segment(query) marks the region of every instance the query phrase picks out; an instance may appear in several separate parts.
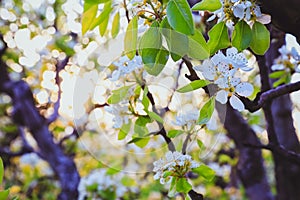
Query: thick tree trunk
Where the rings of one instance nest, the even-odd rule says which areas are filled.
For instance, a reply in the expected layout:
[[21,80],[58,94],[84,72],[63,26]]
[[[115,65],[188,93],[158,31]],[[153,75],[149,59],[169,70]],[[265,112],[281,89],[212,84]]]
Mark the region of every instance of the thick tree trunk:
[[237,172],[240,180],[245,188],[246,193],[247,197],[251,200],[269,200],[274,199],[269,186],[267,179],[262,157],[261,150],[252,148],[247,146],[246,144],[260,144],[260,143],[255,133],[249,126],[242,116],[228,104],[227,107],[218,103],[216,105],[221,120],[224,120],[224,128],[228,131],[228,135],[234,142],[239,152],[239,159],[237,167]]
[[[299,154],[300,150],[300,146],[293,123],[292,112],[292,103],[288,94],[284,96],[280,97],[273,100],[271,106],[271,113],[274,120],[274,131],[277,137],[279,145],[282,145],[285,149],[293,151]],[[277,200],[295,200],[299,199],[300,195],[300,181],[300,166],[284,157],[280,156],[275,153],[273,153],[275,165],[275,171],[277,194]],[[271,45],[270,50],[265,54],[266,62],[266,66],[270,68],[272,65],[275,58],[279,55],[278,50],[284,43],[284,35],[280,32],[272,28],[271,31],[272,37],[276,39]],[[272,83],[276,80],[271,80]]]
[[27,83],[23,81],[11,81],[6,70],[6,65],[0,59],[0,93],[6,93],[11,97],[14,109],[12,117],[17,125],[27,127],[37,143],[39,152],[43,159],[47,161],[53,170],[59,178],[61,188],[61,192],[58,198],[60,200],[64,200],[77,199],[78,195],[78,191],[77,189],[79,182],[80,178],[73,160],[64,154],[62,150],[59,145],[54,142],[51,132],[48,129],[48,125],[46,119],[44,119],[36,108],[34,102],[33,95]]

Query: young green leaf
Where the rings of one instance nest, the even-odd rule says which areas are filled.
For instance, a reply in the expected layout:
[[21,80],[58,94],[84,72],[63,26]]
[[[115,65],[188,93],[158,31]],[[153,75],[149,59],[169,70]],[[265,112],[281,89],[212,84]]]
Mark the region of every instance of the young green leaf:
[[129,86],[125,86],[120,88],[116,90],[113,90],[112,92],[113,94],[108,98],[107,102],[110,104],[114,104],[118,103],[122,100],[124,99],[128,92],[128,90],[133,86],[131,85]]
[[150,117],[146,116],[139,116],[137,120],[135,122],[134,126],[134,130],[135,134],[139,137],[145,137],[147,136],[149,132],[147,126],[146,128],[146,124],[151,122],[153,120]]
[[166,40],[168,47],[170,53],[172,58],[174,61],[178,61],[181,58],[188,53],[189,45],[188,37],[184,34],[178,32],[172,29],[168,22],[167,18],[166,19],[165,17],[161,23],[161,31]]
[[232,45],[237,48],[238,51],[241,51],[249,47],[250,44],[252,39],[252,32],[250,27],[244,20],[240,20],[234,27],[234,29],[232,35]]
[[133,143],[138,146],[138,147],[143,148],[147,145],[150,139],[150,137],[141,137],[143,138],[135,137],[137,138],[133,138],[130,142],[129,140],[128,144]]
[[111,1],[107,2],[106,2],[102,11],[99,16],[95,19],[92,20],[92,23],[89,29],[92,30],[99,25],[105,22],[105,21],[109,21],[106,19],[109,18],[109,15],[113,9],[111,5]]
[[154,22],[151,26],[144,34],[141,38],[140,40],[139,47],[139,52],[142,58],[142,60],[145,65],[144,67],[147,72],[152,75],[157,76],[163,69],[168,59],[169,53],[162,45],[162,38],[161,34],[159,30],[158,23]]
[[4,167],[2,158],[0,156],[0,185],[2,183],[3,179],[4,171]]
[[90,4],[97,4],[97,5],[101,3],[104,3],[111,0],[86,0],[83,2]]
[[185,0],[170,0],[167,5],[167,15],[168,21],[173,29],[179,32],[187,35],[191,35],[194,34],[194,22],[192,16],[192,15],[188,2]]
[[177,136],[182,134],[183,133],[185,132],[182,130],[170,130],[169,132],[168,130],[167,136],[171,138],[175,138]]
[[142,103],[144,107],[144,109],[147,113],[150,103],[150,101],[148,97],[147,98],[148,91],[148,87],[146,86],[145,85],[142,99]]
[[215,174],[214,170],[213,170],[209,167],[206,165],[202,164],[197,168],[192,169],[192,171],[196,173],[200,176],[204,177],[206,180],[210,181],[214,178]]
[[206,148],[202,141],[198,139],[197,140],[197,144],[200,149],[200,150],[204,150]]
[[90,31],[91,24],[92,26],[93,21],[96,16],[98,9],[98,4],[90,4],[85,2],[84,5],[84,11],[83,13],[81,22],[82,26],[82,35],[84,35],[89,29]]
[[101,36],[105,36],[104,35],[106,32],[109,20],[109,16],[106,18],[105,19],[99,26],[99,31]]
[[270,74],[269,75],[270,78],[274,79],[282,77],[286,72],[287,71],[282,70],[281,71],[277,71],[273,72]]
[[125,139],[125,138],[130,130],[131,126],[131,122],[130,120],[127,124],[123,124],[119,131],[118,136],[118,140],[121,140]]
[[208,32],[209,38],[208,45],[210,49],[210,53],[211,55],[217,52],[218,50],[223,49],[229,47],[231,43],[230,42],[228,33],[228,29],[225,23],[226,22],[221,22],[217,24]]
[[210,81],[206,80],[195,80],[179,89],[176,90],[177,92],[184,93],[199,89],[200,88],[204,87],[210,84]]
[[177,192],[181,192],[187,194],[192,188],[192,187],[186,178],[179,178],[177,181],[176,186],[176,190]]
[[129,59],[133,59],[136,53],[138,36],[138,16],[134,16],[129,23],[126,30],[124,41],[124,49],[125,53]]
[[209,57],[210,55],[210,51],[209,47],[204,38],[201,32],[197,30],[195,30],[195,34],[193,35],[188,36],[188,46],[189,44],[188,56],[194,59],[203,60]]
[[0,191],[0,198],[1,200],[5,200],[8,199],[9,194],[10,190],[8,189],[7,189],[3,191]]
[[197,121],[197,124],[202,125],[202,124],[206,124],[210,119],[213,113],[215,106],[215,99],[216,98],[212,97],[205,103],[205,105],[201,108],[199,117]]
[[177,178],[174,177],[170,178],[172,179],[171,182],[168,194],[169,197],[174,197],[176,193],[176,188]]
[[154,112],[150,111],[146,114],[148,114],[150,118],[162,124],[164,123],[164,120],[157,114]]
[[254,53],[260,55],[264,55],[267,50],[268,50],[270,43],[270,33],[266,27],[262,24],[260,22],[256,21],[253,25],[252,30],[252,40],[250,44],[250,47]]
[[120,29],[120,15],[118,11],[114,17],[112,24],[111,34],[114,39],[118,34]]
[[193,11],[197,11],[206,10],[212,12],[213,12],[221,8],[222,6],[221,2],[219,1],[221,0],[202,0],[202,1],[194,5],[192,8]]

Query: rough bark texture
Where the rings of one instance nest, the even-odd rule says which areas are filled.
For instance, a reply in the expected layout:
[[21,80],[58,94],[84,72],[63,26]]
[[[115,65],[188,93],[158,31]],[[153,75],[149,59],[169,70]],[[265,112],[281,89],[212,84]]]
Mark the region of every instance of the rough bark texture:
[[[271,106],[271,114],[274,120],[274,131],[278,140],[279,145],[281,145],[286,149],[298,153],[300,152],[300,146],[293,123],[292,112],[292,103],[288,94],[280,97],[273,100]],[[282,200],[295,200],[299,199],[300,195],[300,181],[300,165],[294,162],[273,152],[273,155],[275,163],[275,171],[276,181],[277,195],[277,199]],[[274,29],[271,29],[272,37],[276,39],[271,45],[270,50],[265,54],[266,62],[266,67],[271,68],[273,61],[278,55],[278,48],[284,44],[284,38],[282,34],[278,31]],[[269,81],[274,82],[274,79]]]
[[263,13],[267,13],[271,15],[272,19],[272,24],[273,24],[278,28],[284,32],[293,34],[297,37],[299,42],[300,34],[299,28],[300,26],[300,14],[299,10],[300,6],[300,1],[298,0],[271,0],[273,1],[267,0],[259,0],[259,3],[262,9]]
[[33,95],[27,83],[23,81],[13,81],[10,79],[6,70],[6,65],[0,59],[0,93],[4,93],[8,94],[11,98],[13,102],[13,118],[15,123],[19,126],[23,126],[28,128],[33,137],[36,141],[38,146],[39,155],[48,162],[51,167],[58,177],[60,182],[61,192],[58,199],[63,200],[77,199],[78,195],[77,189],[79,182],[80,178],[73,160],[64,154],[62,150],[53,140],[52,134],[48,129],[48,125],[46,119],[41,116],[39,112],[36,108],[34,102]]
[[237,167],[237,171],[239,178],[244,186],[246,193],[247,197],[251,200],[267,200],[274,199],[273,195],[271,194],[269,185],[266,177],[266,173],[264,168],[261,150],[248,147],[244,144],[250,143],[255,144],[260,144],[260,143],[255,133],[249,126],[240,114],[229,105],[225,106],[218,103],[216,105],[220,117],[224,122],[224,128],[228,131],[228,135],[234,142],[239,152],[239,159]]

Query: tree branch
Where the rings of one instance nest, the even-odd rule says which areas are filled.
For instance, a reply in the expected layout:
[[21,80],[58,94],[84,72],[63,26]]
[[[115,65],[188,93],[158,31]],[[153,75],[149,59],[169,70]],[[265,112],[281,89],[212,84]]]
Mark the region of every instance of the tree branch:
[[279,86],[275,88],[268,90],[262,93],[259,93],[255,100],[252,101],[245,97],[240,97],[241,100],[244,104],[246,109],[250,111],[250,112],[254,112],[258,110],[264,106],[269,101],[281,96],[295,92],[300,90],[300,81],[297,82]]

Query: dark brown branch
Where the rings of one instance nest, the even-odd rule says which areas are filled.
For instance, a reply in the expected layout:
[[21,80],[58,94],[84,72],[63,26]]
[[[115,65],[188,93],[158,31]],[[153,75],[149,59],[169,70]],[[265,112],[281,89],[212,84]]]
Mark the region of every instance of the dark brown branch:
[[247,98],[243,97],[240,97],[241,100],[244,104],[246,109],[250,111],[250,112],[254,112],[258,110],[264,106],[269,101],[281,96],[292,93],[292,92],[299,91],[300,89],[300,81],[297,82],[279,86],[276,88],[271,89],[259,94],[258,95],[256,99],[252,101]]
[[296,152],[285,149],[284,146],[280,145],[266,144],[268,145],[256,144],[252,144],[246,143],[243,145],[254,148],[267,149],[271,151],[276,154],[278,154],[284,158],[289,159],[287,160],[292,161],[300,165],[300,154],[297,154]]
[[191,135],[192,134],[188,133],[184,141],[182,148],[182,153],[185,154],[186,154],[187,146],[190,139]]
[[[174,144],[171,139],[167,135],[167,133],[162,123],[158,122],[157,122],[159,126],[159,131],[155,134],[160,135],[164,138],[164,139],[168,146],[168,149],[173,152],[176,151],[175,145]],[[150,92],[151,91],[148,91],[147,96],[153,108],[153,111],[156,113],[158,113],[155,107],[155,102],[153,96]],[[145,87],[145,85],[142,85],[142,89],[146,88]]]
[[43,159],[47,161],[55,173],[58,175],[60,183],[61,188],[61,192],[57,199],[62,200],[77,199],[78,195],[78,191],[77,189],[79,182],[80,178],[76,168],[76,166],[72,159],[65,155],[61,148],[55,143],[54,143],[52,135],[48,128],[47,121],[40,114],[35,106],[34,102],[33,95],[27,83],[23,81],[11,81],[8,75],[7,68],[4,62],[0,59],[0,70],[1,74],[0,79],[0,92],[8,94],[12,98],[14,111],[13,112],[13,119],[18,126],[23,126],[28,128],[38,145],[40,153]]
[[193,190],[190,190],[188,193],[188,194],[192,200],[203,200],[203,195],[198,193]]
[[64,69],[67,64],[69,57],[66,57],[64,60],[60,61],[58,59],[56,66],[56,73],[55,80],[56,84],[58,87],[58,96],[57,100],[54,104],[54,111],[52,115],[47,119],[47,123],[50,124],[56,120],[59,115],[58,111],[60,106],[61,92],[62,92],[61,89],[60,83],[61,81],[59,75],[60,71]]

